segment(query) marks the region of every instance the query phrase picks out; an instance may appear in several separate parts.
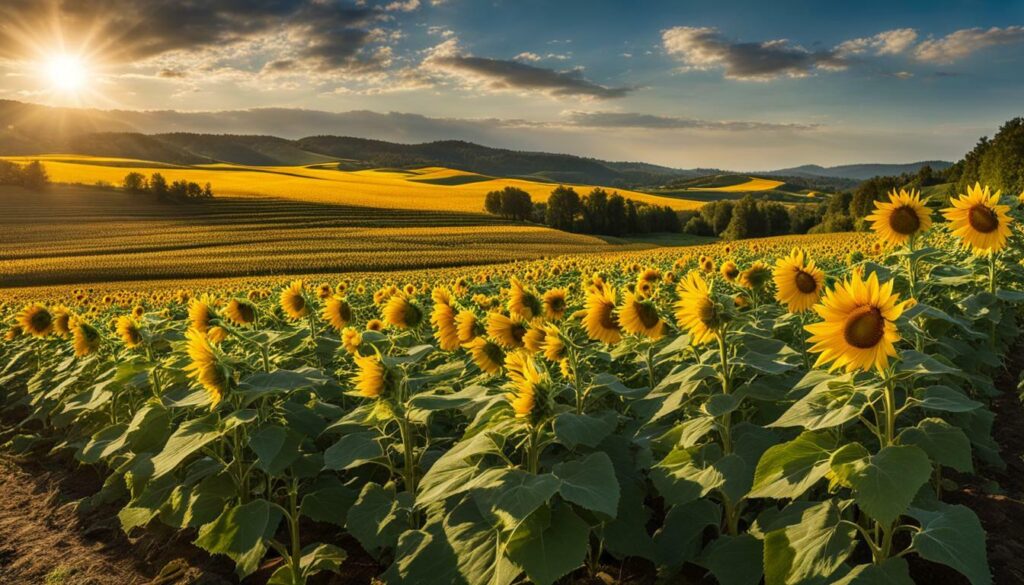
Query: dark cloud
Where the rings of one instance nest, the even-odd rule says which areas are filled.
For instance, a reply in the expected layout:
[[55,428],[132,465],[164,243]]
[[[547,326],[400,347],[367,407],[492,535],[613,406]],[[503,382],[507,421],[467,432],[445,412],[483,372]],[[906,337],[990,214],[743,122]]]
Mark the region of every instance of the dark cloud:
[[427,62],[428,67],[467,78],[483,80],[493,90],[531,90],[543,92],[558,96],[580,96],[601,99],[622,98],[633,90],[628,87],[609,87],[587,80],[580,69],[561,71],[539,67],[518,61],[469,56],[457,54],[444,54],[431,56]]
[[300,30],[303,44],[294,48],[298,56],[316,61],[321,68],[343,68],[358,64],[360,50],[373,39],[368,26],[382,15],[380,11],[332,0],[135,0],[4,0],[0,6],[0,54],[22,58],[30,45],[42,42],[46,35],[59,31],[67,46],[104,43],[101,50],[106,58],[114,60],[132,60],[149,58],[174,51],[193,51],[224,46],[288,30]]
[[663,46],[668,54],[681,60],[685,65],[697,69],[720,68],[724,69],[726,77],[738,79],[765,80],[781,76],[799,77],[808,75],[817,69],[844,69],[849,62],[836,50],[811,51],[791,44],[785,40],[774,40],[756,43],[750,42],[734,42],[728,39],[715,28],[675,27],[662,32]]
[[567,113],[566,118],[571,125],[584,127],[603,128],[679,129],[728,130],[736,131],[753,130],[809,130],[817,127],[817,125],[801,124],[786,124],[740,121],[713,121],[679,117],[627,112],[588,112],[574,111]]

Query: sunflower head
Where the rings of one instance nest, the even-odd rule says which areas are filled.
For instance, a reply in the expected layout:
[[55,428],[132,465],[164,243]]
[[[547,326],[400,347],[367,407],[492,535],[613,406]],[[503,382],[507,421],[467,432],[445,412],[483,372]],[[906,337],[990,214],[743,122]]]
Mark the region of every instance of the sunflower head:
[[1009,206],[999,204],[1001,192],[991,193],[988,186],[983,188],[977,182],[974,187],[968,188],[968,193],[952,200],[952,207],[943,210],[943,214],[949,222],[953,235],[960,239],[962,245],[969,248],[976,254],[987,254],[997,252],[1006,246],[1010,233],[1010,225]]
[[25,333],[37,337],[44,337],[52,332],[54,328],[54,322],[53,315],[43,306],[37,303],[33,303],[28,305],[16,315],[16,322]]
[[232,299],[228,304],[225,310],[225,315],[229,321],[239,326],[246,326],[255,322],[256,316],[256,308],[252,303],[244,300]]
[[145,313],[145,308],[141,305],[136,305],[132,310],[131,314],[133,318],[138,319],[142,318]]
[[565,358],[566,351],[565,342],[562,337],[562,334],[557,325],[547,323],[541,326],[544,332],[544,338],[540,348],[546,360],[553,362],[559,362]]
[[811,261],[807,260],[803,251],[795,249],[788,256],[777,261],[773,274],[773,278],[776,285],[776,300],[786,305],[788,311],[792,313],[799,313],[807,310],[819,300],[824,284],[824,273]]
[[434,330],[434,336],[443,351],[454,351],[458,349],[461,343],[457,323],[455,310],[448,303],[435,303],[432,310],[430,320]]
[[212,320],[218,318],[213,307],[215,303],[213,298],[206,294],[204,294],[198,298],[190,299],[188,312],[191,328],[204,333],[209,329]]
[[543,419],[552,409],[549,403],[551,382],[549,377],[542,371],[534,359],[524,351],[520,350],[508,354],[505,358],[505,366],[509,380],[509,391],[506,395],[517,419],[525,419],[533,423]]
[[143,337],[137,321],[130,315],[121,315],[116,322],[116,332],[121,339],[125,346],[131,349],[138,347],[143,343]]
[[841,367],[848,371],[868,370],[875,368],[881,371],[887,367],[889,358],[897,355],[895,344],[901,339],[895,323],[907,306],[907,301],[900,302],[899,296],[892,292],[893,282],[879,283],[877,275],[873,272],[865,281],[860,273],[855,271],[850,278],[829,291],[814,309],[823,320],[806,326],[806,330],[812,334],[808,341],[814,344],[809,351],[819,354],[816,365],[829,365],[830,371]]
[[83,357],[94,353],[99,347],[101,340],[99,331],[86,322],[80,319],[75,319],[71,326],[72,340],[74,351],[76,357]]
[[353,315],[351,307],[345,298],[335,295],[327,299],[322,311],[322,317],[331,327],[340,332],[352,319]]
[[477,337],[467,345],[471,358],[480,370],[488,374],[497,374],[501,369],[504,362],[504,353],[501,347],[483,337]]
[[362,342],[362,336],[359,331],[352,327],[344,327],[340,334],[342,345],[346,352],[350,354],[355,354],[357,353]]
[[623,330],[628,333],[644,336],[653,339],[660,339],[664,334],[665,323],[660,317],[654,302],[631,293],[625,293],[623,305],[617,310],[618,320]]
[[509,312],[520,316],[526,320],[531,320],[533,317],[541,314],[541,302],[535,293],[529,290],[516,278],[510,279],[510,293],[508,305]]
[[865,218],[870,222],[873,230],[884,242],[894,245],[902,245],[915,236],[928,230],[932,226],[931,212],[927,205],[927,198],[922,200],[918,191],[900,189],[899,191],[893,190],[889,193],[889,202],[876,201],[874,212]]
[[353,380],[357,394],[362,397],[374,399],[380,398],[385,393],[392,375],[377,354],[363,356],[355,353],[354,357],[358,370]]
[[518,318],[514,318],[497,312],[488,313],[486,329],[487,334],[505,349],[514,349],[523,347],[523,340],[527,331],[527,325]]
[[334,294],[334,290],[332,286],[328,283],[322,283],[318,285],[316,290],[317,298],[322,300],[328,298]]
[[388,324],[397,328],[402,329],[414,328],[418,326],[422,320],[423,316],[422,310],[415,304],[410,299],[405,293],[400,293],[392,296],[385,305],[382,311],[383,320]]
[[54,307],[52,311],[53,319],[53,332],[57,335],[62,337],[68,335],[70,332],[71,321],[73,316],[70,310],[62,305]]
[[369,331],[379,332],[383,331],[385,325],[384,322],[379,319],[372,319],[367,322],[366,326],[366,330]]
[[523,346],[528,353],[533,354],[541,351],[546,335],[546,331],[542,326],[543,324],[541,320],[537,319],[530,326],[523,337]]
[[470,342],[483,332],[479,324],[477,316],[475,313],[469,310],[462,310],[456,315],[455,322],[460,344],[466,344]]
[[223,363],[214,347],[204,333],[193,328],[186,333],[187,343],[187,351],[191,361],[185,368],[187,375],[202,387],[209,395],[211,406],[217,406],[229,390],[232,377],[231,370]]
[[304,293],[303,282],[300,280],[295,280],[286,288],[282,292],[280,296],[280,305],[285,314],[291,319],[296,320],[306,317],[309,313],[309,303],[306,298]]
[[738,279],[741,286],[754,290],[758,290],[764,287],[771,278],[772,272],[768,265],[761,261],[757,261],[752,265],[740,273]]
[[677,323],[690,334],[694,344],[699,345],[709,342],[722,332],[731,319],[732,314],[725,304],[719,301],[713,294],[707,283],[698,272],[692,271],[680,281],[677,287],[678,300],[675,305],[676,311],[675,315]]
[[588,335],[592,339],[610,345],[618,343],[621,339],[621,327],[616,311],[616,292],[612,286],[602,283],[601,287],[592,286],[588,294],[583,319],[583,323]]
[[737,265],[732,261],[730,260],[723,263],[720,268],[721,275],[729,282],[734,282],[740,274],[740,271]]
[[567,290],[563,288],[548,289],[543,296],[544,315],[549,320],[556,321],[561,319],[564,315],[567,309]]

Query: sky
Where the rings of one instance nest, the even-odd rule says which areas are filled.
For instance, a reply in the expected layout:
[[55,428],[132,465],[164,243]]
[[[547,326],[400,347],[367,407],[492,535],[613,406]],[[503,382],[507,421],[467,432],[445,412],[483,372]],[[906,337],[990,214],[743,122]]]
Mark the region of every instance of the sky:
[[[491,146],[570,153],[614,160],[636,160],[678,167],[765,170],[797,165],[958,159],[983,135],[992,135],[1001,123],[1024,112],[1024,1],[750,2],[697,1],[377,0],[3,0],[0,4],[0,99],[114,110],[158,110],[167,115],[147,130],[266,132],[294,138],[314,133],[348,134],[409,142],[453,138],[474,140]],[[171,116],[172,112],[231,112],[218,116]]]

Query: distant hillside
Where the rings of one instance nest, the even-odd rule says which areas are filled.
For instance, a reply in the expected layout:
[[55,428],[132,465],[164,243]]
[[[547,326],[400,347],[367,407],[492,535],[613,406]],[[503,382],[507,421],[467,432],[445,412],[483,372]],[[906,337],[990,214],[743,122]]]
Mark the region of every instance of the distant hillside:
[[772,171],[761,174],[768,175],[792,176],[801,177],[824,177],[863,180],[878,176],[891,176],[906,173],[915,173],[922,167],[928,165],[934,170],[944,170],[952,166],[951,162],[933,160],[902,164],[856,164],[827,167],[816,165],[804,165],[796,167]]

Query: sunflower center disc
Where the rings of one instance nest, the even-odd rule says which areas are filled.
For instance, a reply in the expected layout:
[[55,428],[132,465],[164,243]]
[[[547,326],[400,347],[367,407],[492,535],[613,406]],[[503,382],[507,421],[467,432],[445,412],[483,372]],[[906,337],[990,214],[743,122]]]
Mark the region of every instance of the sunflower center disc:
[[889,224],[892,230],[903,235],[910,235],[916,233],[920,227],[921,223],[919,218],[915,210],[908,206],[903,206],[894,210],[890,216],[889,220]]
[[608,304],[601,308],[600,322],[602,327],[605,329],[618,329],[618,323],[613,313],[614,309],[613,305]]
[[802,271],[798,271],[795,278],[795,284],[797,288],[801,293],[808,294],[814,293],[817,289],[817,282],[813,276],[806,272]]
[[698,314],[699,318],[704,325],[712,329],[716,325],[717,317],[714,304],[708,300],[704,300],[698,310]]
[[977,231],[986,234],[995,231],[999,225],[999,221],[994,211],[983,205],[975,205],[969,210],[968,217],[969,224]]
[[653,306],[647,303],[637,303],[637,313],[640,320],[646,329],[650,329],[656,326],[659,322],[659,318],[657,313]]
[[884,335],[884,327],[885,321],[878,308],[870,306],[863,306],[853,311],[847,319],[844,330],[844,338],[851,346],[861,349],[869,349],[875,347]]

